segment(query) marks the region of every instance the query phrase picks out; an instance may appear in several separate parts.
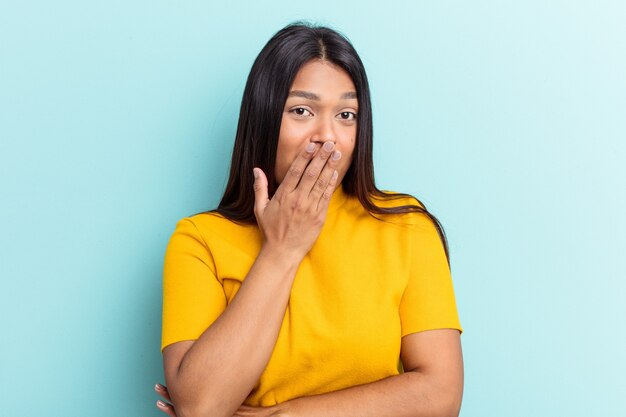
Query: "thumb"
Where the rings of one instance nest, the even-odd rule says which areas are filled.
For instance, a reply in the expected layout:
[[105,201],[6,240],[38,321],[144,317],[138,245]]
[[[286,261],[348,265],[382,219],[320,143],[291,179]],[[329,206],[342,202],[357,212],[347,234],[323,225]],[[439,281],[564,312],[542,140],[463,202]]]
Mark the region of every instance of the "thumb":
[[264,213],[265,208],[269,202],[268,193],[268,182],[266,177],[263,171],[259,168],[253,168],[254,178],[255,205],[255,212],[258,214],[256,215]]

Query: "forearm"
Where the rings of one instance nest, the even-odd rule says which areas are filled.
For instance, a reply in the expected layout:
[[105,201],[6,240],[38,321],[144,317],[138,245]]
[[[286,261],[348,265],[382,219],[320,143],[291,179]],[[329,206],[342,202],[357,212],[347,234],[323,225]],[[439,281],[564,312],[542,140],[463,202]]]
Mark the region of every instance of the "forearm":
[[457,417],[459,412],[462,394],[462,384],[448,384],[432,376],[416,372],[408,372],[386,378],[378,381],[341,390],[312,396],[302,397],[278,405],[290,416],[299,417],[325,417],[329,416],[344,417],[384,417]]
[[225,415],[230,417],[247,396],[267,365],[279,333],[292,285],[299,262],[292,257],[285,257],[275,251],[262,249],[259,255],[234,298],[217,320],[205,331],[186,353],[173,380],[168,382],[173,389],[173,399],[182,415],[187,409],[189,414],[208,411],[211,416]]

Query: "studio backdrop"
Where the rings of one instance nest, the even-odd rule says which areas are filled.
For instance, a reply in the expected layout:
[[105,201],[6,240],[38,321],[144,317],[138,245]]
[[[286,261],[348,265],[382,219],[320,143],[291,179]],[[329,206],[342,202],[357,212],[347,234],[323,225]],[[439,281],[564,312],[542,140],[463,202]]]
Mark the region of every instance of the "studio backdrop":
[[375,173],[379,188],[414,194],[441,222],[448,236],[454,286],[462,325],[465,366],[463,417],[554,417],[625,416],[626,369],[624,332],[626,283],[622,259],[626,242],[626,169],[626,5],[617,1],[503,1],[219,2],[112,1],[99,3],[63,0],[3,2],[0,8],[0,394],[0,415],[14,417],[65,416],[159,416],[153,385],[163,380],[160,350],[163,254],[178,219],[216,206],[224,189],[244,85],[253,60],[269,38],[284,25],[300,19],[331,26],[348,36],[361,56],[369,77],[373,100]]

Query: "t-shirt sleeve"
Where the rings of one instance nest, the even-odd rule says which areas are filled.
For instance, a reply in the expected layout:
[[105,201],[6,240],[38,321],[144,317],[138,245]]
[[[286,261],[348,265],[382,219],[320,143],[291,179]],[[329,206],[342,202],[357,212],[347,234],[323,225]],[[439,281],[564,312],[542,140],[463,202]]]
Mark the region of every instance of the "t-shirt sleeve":
[[163,275],[163,297],[161,350],[171,343],[186,340],[195,340],[216,320],[226,307],[226,299],[223,288],[216,276],[215,265],[209,249],[191,218],[184,218],[177,223],[176,228],[170,239],[165,253]]
[[418,214],[418,219],[410,228],[411,237],[410,256],[411,267],[407,285],[401,300],[399,310],[401,325],[402,337],[408,334],[427,330],[449,328],[457,329],[462,332],[457,310],[451,275],[443,245],[433,222],[425,214]]

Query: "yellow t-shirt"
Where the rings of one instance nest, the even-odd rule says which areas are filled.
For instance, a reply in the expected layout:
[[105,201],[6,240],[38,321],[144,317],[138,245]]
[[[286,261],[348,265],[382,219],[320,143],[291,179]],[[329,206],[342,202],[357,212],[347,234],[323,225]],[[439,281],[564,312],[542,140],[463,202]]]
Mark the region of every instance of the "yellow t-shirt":
[[[452,328],[462,331],[458,317],[450,272],[443,247],[432,221],[422,214],[384,215],[385,222],[369,215],[356,198],[346,195],[340,186],[331,199],[326,221],[316,242],[299,267],[293,284],[289,301],[275,347],[267,366],[245,403],[254,406],[269,406],[302,396],[324,393],[379,380],[401,372],[398,365],[402,336],[429,329]],[[168,244],[164,262],[163,327],[161,348],[178,341],[196,339],[215,321],[235,295],[261,249],[262,237],[257,225],[238,225],[217,214],[202,213],[180,220]],[[402,199],[378,203],[387,207],[419,203],[414,199]]]

